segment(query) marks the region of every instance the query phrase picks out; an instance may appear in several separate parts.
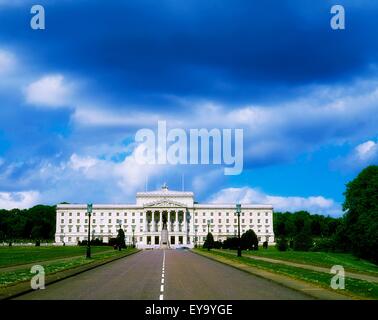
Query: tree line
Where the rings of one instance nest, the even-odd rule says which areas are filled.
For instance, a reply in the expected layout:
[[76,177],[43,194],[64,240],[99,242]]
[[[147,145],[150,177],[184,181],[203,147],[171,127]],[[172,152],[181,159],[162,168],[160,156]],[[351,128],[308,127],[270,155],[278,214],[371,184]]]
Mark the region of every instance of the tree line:
[[0,243],[5,241],[10,242],[19,240],[24,241],[28,241],[45,240],[49,241],[54,239],[56,223],[56,207],[54,206],[38,205],[28,209],[24,209],[0,210]]
[[[352,253],[357,257],[366,259],[378,264],[378,166],[373,165],[366,168],[353,180],[346,185],[345,198],[343,205],[344,215],[339,218],[310,213],[306,211],[290,212],[275,212],[273,218],[277,249],[281,251],[291,250],[302,251],[327,251]],[[239,243],[237,238],[230,238],[224,241],[214,241],[212,235],[208,234],[203,247],[212,248],[237,249]],[[255,245],[257,238],[253,230],[249,230],[241,236],[241,249],[248,249],[257,250],[259,246]],[[266,241],[263,247],[267,247]]]
[[[328,217],[317,214],[311,214],[307,211],[289,212],[274,212],[274,231],[278,249],[283,250],[289,249],[306,251],[310,250],[321,251],[351,252],[358,257],[368,259],[378,264],[378,166],[368,166],[357,177],[346,185],[345,200],[343,205],[344,215],[339,218]],[[32,240],[45,240],[50,241],[54,239],[56,221],[56,206],[39,205],[29,209],[0,210],[0,241]],[[242,236],[244,240],[242,247],[255,249],[254,244],[257,238],[253,231],[249,230],[247,234]],[[231,249],[237,247],[236,239],[231,238],[222,243],[207,242],[212,245]]]

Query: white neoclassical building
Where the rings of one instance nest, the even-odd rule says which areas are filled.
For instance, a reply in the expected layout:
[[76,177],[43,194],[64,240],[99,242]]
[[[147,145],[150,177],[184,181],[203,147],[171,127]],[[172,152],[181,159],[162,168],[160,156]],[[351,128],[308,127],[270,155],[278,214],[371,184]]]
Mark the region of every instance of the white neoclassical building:
[[[185,247],[193,247],[196,243],[202,246],[209,230],[213,235],[215,240],[223,240],[227,238],[236,236],[238,224],[236,212],[236,204],[200,204],[194,201],[194,196],[193,192],[170,191],[166,185],[160,190],[149,192],[137,192],[135,204],[94,204],[91,220],[91,239],[99,238],[106,242],[111,238],[115,238],[121,226],[126,236],[126,244],[130,246],[133,242],[139,248],[155,248],[168,247],[172,248]],[[88,220],[86,204],[58,204],[56,215],[56,232],[55,239],[56,243],[76,244],[80,241],[88,239]],[[266,241],[270,244],[274,243],[273,223],[273,209],[272,205],[244,204],[241,206],[240,223],[240,230],[241,234],[249,229],[253,229],[259,238],[260,243]]]

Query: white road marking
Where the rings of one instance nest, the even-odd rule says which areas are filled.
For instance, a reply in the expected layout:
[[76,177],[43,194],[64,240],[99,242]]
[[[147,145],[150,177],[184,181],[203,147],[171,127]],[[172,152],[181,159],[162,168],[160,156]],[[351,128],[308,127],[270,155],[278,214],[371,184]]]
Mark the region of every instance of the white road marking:
[[163,256],[162,271],[161,282],[160,293],[159,300],[164,300],[164,294],[163,296],[164,290],[164,279],[165,273],[164,275],[165,271],[165,249],[163,252]]

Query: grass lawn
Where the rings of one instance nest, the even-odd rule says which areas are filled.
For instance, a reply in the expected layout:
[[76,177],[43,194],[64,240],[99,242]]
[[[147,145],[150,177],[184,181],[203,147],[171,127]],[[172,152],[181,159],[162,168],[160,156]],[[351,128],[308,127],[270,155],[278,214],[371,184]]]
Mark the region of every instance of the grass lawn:
[[[300,268],[262,261],[259,261],[244,257],[239,258],[235,256],[231,256],[230,254],[211,250],[210,253],[227,259],[227,261],[241,263],[254,267],[281,274],[318,285],[331,290],[330,286],[331,278],[335,275],[326,273],[308,270]],[[341,290],[337,292],[349,294],[356,297],[374,299],[378,299],[378,283],[374,283],[356,279],[346,278],[345,283],[345,290]],[[200,250],[208,253],[207,249],[194,249],[196,250]]]
[[342,265],[346,271],[369,274],[371,275],[378,276],[378,266],[368,261],[356,257],[351,254],[346,253],[320,252],[313,252],[285,251],[283,252],[279,251],[274,247],[270,247],[266,249],[259,248],[259,251],[243,251],[244,254],[269,258],[273,259],[282,260],[305,264],[330,268],[335,265]]
[[[105,260],[112,257],[121,256],[126,254],[138,250],[136,249],[129,248],[121,251],[115,250],[100,253],[96,255],[93,255],[91,259],[86,259],[83,253],[79,256],[71,256],[71,258],[66,259],[62,261],[46,260],[39,264],[43,266],[45,271],[45,275],[47,276],[54,273],[84,265],[93,263],[97,261]],[[23,268],[14,271],[0,272],[0,289],[24,281],[28,281],[35,275],[30,272],[30,268]],[[68,247],[61,247],[71,252],[75,252],[75,250],[69,250]],[[57,258],[55,255],[53,259]],[[97,247],[96,249],[101,248]],[[109,246],[107,249],[109,250]],[[73,247],[69,248],[72,249]],[[61,256],[57,257],[60,258]]]
[[[86,251],[86,247],[72,246],[56,246],[26,247],[22,247],[14,246],[10,247],[4,246],[6,247],[0,247],[0,267],[6,267],[15,265],[26,264],[36,262],[70,257],[77,256],[84,256]],[[112,247],[104,246],[91,246],[91,252],[94,253],[112,250]]]

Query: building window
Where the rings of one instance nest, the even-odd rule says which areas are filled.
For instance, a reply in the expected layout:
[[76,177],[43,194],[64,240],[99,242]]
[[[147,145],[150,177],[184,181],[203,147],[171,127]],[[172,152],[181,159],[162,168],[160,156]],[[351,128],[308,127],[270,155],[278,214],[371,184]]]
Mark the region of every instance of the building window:
[[61,212],[61,216],[64,216],[64,214],[65,213]]
[[81,223],[80,222],[80,219],[77,219],[77,224]]
[[72,219],[69,219],[69,223],[72,223]]
[[61,223],[64,223],[64,219],[61,219]]
[[267,220],[266,218],[265,223],[268,223],[268,219]]
[[69,213],[69,216],[72,216],[72,213]]
[[93,219],[93,223],[96,223],[96,219]]
[[134,213],[133,211],[132,216],[135,216],[135,212]]
[[258,223],[260,223],[261,219],[258,219]]

